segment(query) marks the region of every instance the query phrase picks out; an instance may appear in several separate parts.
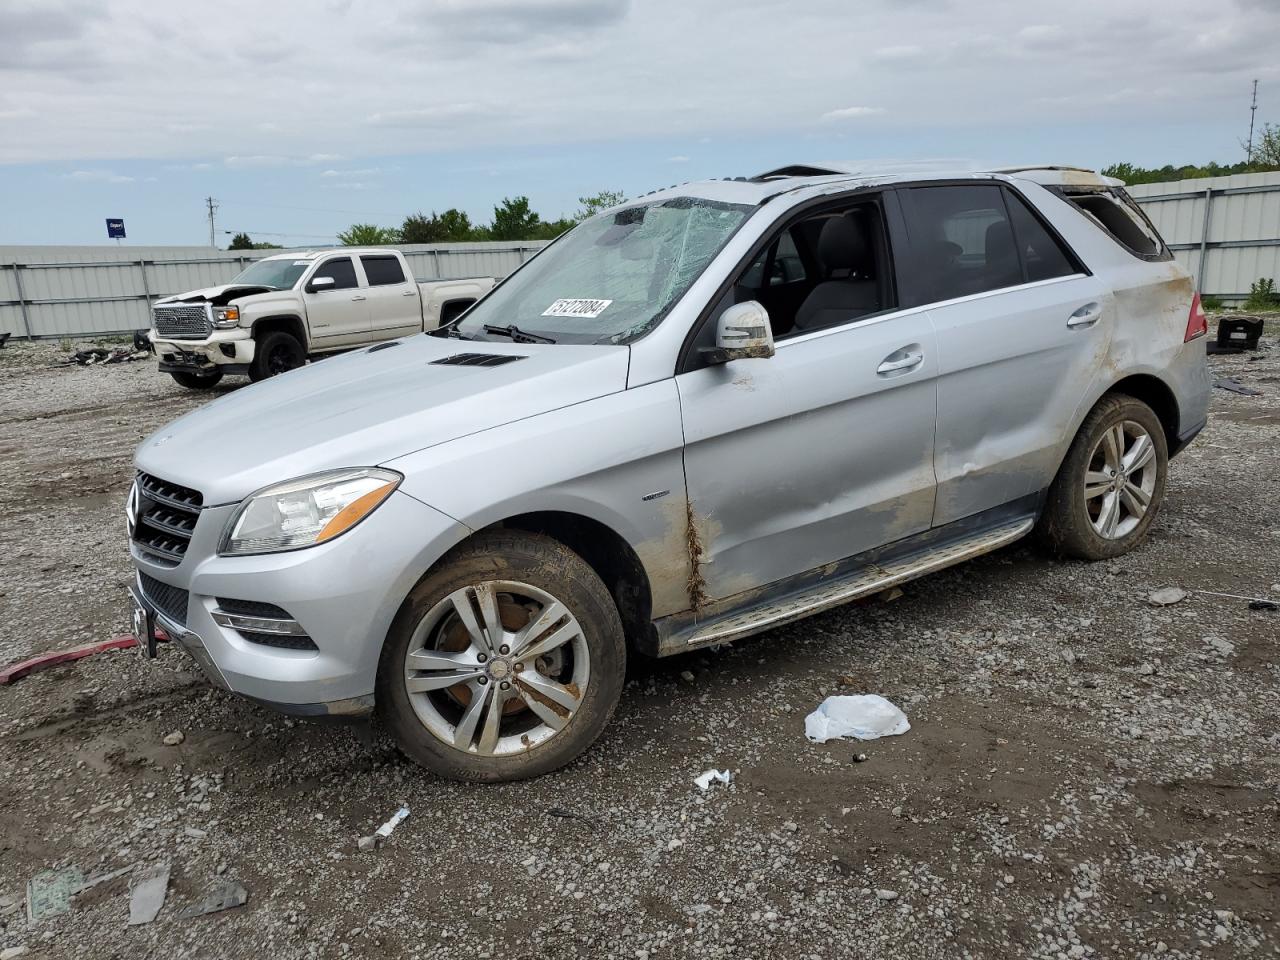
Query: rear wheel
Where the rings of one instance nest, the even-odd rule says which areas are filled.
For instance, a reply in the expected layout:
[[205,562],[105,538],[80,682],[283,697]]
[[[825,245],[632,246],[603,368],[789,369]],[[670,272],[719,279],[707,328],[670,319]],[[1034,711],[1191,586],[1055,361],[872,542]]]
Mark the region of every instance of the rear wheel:
[[171,373],[172,378],[180,385],[187,389],[198,390],[209,389],[219,383],[223,376],[223,372],[219,369],[209,373],[200,373],[184,371]]
[[1134,398],[1117,394],[1102,398],[1081,427],[1049,492],[1039,529],[1041,537],[1059,554],[1086,560],[1106,559],[1127,553],[1144,540],[1159,511],[1165,487],[1168,457],[1163,425],[1149,406]]
[[250,380],[255,382],[284,373],[304,365],[306,361],[306,353],[302,345],[294,335],[285,331],[277,330],[268,333],[259,340],[256,347],[254,359],[250,366],[249,373]]
[[616,707],[623,686],[626,658],[622,625],[613,600],[598,576],[579,556],[552,539],[534,534],[494,531],[477,535],[450,555],[411,592],[390,630],[380,663],[378,703],[390,731],[408,756],[445,778],[476,781],[509,781],[537,776],[569,763],[598,738]]

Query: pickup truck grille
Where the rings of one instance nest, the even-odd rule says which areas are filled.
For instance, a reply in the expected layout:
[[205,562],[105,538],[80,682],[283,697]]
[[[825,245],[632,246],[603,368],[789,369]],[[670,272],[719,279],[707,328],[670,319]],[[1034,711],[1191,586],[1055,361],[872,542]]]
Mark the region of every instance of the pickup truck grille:
[[201,340],[206,338],[212,333],[212,325],[205,304],[180,304],[178,305],[158,305],[153,308],[154,325],[158,336],[164,338]]
[[138,548],[163,565],[176,566],[182,561],[194,531],[202,506],[202,495],[197,491],[168,482],[144,473],[139,473],[135,482],[137,494],[133,539]]

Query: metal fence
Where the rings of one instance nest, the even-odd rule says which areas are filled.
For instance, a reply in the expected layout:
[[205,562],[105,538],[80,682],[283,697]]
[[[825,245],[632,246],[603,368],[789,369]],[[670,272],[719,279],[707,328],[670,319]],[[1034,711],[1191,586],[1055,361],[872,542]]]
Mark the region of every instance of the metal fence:
[[1146,212],[1180,262],[1195,276],[1201,295],[1216,297],[1232,305],[1248,297],[1251,283],[1261,278],[1275,279],[1280,285],[1280,171],[1130,186],[1127,190]]
[[[122,247],[0,247],[0,334],[8,332],[16,337],[46,338],[120,334],[151,326],[151,303],[161,297],[228,282],[249,263],[283,250],[222,251],[206,248]],[[504,277],[544,245],[542,241],[397,246],[405,255],[415,276],[421,280],[482,276]]]

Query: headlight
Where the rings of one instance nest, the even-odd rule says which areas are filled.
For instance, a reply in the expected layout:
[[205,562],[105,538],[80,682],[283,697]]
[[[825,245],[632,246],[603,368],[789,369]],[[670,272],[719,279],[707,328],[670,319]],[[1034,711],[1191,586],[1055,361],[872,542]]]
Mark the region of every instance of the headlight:
[[230,306],[232,307],[217,307],[213,308],[213,323],[215,327],[222,328],[231,328],[238,325],[240,318],[238,307]]
[[401,474],[380,468],[349,468],[309,476],[264,488],[246,499],[231,519],[220,551],[221,555],[249,555],[293,550],[308,547],[334,538],[357,524],[376,509],[396,488],[403,478]]

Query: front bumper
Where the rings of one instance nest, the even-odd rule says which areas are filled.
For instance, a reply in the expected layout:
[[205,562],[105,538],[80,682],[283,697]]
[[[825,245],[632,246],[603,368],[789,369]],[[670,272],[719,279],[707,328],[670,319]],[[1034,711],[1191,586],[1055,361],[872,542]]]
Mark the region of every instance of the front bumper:
[[[358,716],[372,709],[378,662],[385,637],[406,595],[433,563],[470,531],[461,524],[398,490],[363,522],[341,537],[315,547],[283,553],[236,557],[217,556],[217,546],[236,504],[208,507],[201,512],[185,557],[177,566],[164,566],[130,545],[138,575],[135,593],[177,645],[195,660],[211,683],[289,714],[305,716]],[[292,649],[268,645],[213,619],[221,598],[280,606],[305,630],[315,649]],[[185,617],[158,597],[146,595],[145,580],[186,592]]]
[[255,344],[250,330],[236,328],[217,332],[207,340],[168,339],[159,336],[153,328],[150,334],[159,363],[160,372],[169,373],[177,372],[210,373],[217,371],[225,373],[246,373],[254,358]]

